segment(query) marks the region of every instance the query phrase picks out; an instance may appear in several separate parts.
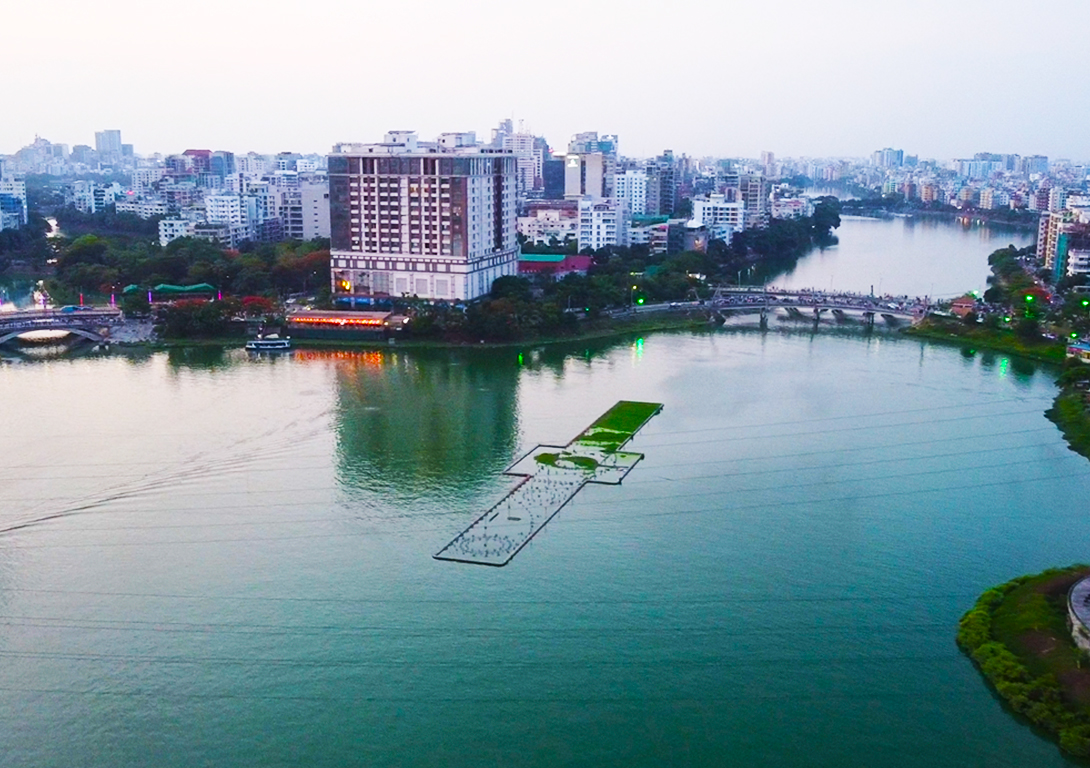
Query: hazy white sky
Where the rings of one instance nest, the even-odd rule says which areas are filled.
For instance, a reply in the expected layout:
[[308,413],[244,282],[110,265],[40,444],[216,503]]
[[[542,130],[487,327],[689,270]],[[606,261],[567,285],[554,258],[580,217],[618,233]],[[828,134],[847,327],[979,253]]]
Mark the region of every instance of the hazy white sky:
[[859,156],[886,145],[940,160],[988,150],[1090,160],[1090,89],[1085,82],[1086,34],[1090,26],[1090,0],[673,0],[553,0],[547,4],[501,0],[445,0],[410,4],[388,0],[57,0],[47,3],[6,2],[0,28],[0,65],[6,74],[0,110],[0,153],[12,153],[38,135],[59,143],[93,145],[94,130],[117,128],[138,153],[207,149],[326,152],[335,141],[378,141],[385,129],[416,129],[424,139],[446,130],[476,130],[484,138],[499,119],[512,116],[559,148],[578,130],[618,133],[622,154],[645,157],[669,148],[692,155],[755,156],[765,148],[781,156]]

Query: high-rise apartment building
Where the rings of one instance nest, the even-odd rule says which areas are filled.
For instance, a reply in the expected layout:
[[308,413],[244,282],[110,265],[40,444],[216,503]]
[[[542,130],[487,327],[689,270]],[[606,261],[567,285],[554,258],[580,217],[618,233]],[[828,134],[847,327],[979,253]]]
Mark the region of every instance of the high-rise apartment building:
[[646,169],[648,179],[647,189],[646,215],[672,215],[678,203],[678,176],[677,169],[672,150],[665,150],[662,156],[649,162]]
[[587,249],[595,250],[612,245],[628,245],[629,224],[624,205],[613,199],[592,198],[588,196],[579,201],[579,214],[578,247],[580,251]]
[[516,157],[508,150],[480,147],[473,142],[472,134],[445,134],[436,142],[420,142],[413,131],[389,132],[381,144],[338,144],[328,159],[332,251],[330,256],[334,297],[365,305],[390,296],[413,296],[436,300],[472,300],[487,294],[495,278],[516,274],[519,251],[516,236]]
[[630,170],[614,175],[614,198],[623,201],[627,206],[629,213],[634,216],[642,216],[646,214],[647,208],[647,192],[648,178],[645,170]]
[[107,163],[114,163],[119,162],[122,156],[121,130],[105,130],[100,132],[95,132],[95,148],[100,162]]

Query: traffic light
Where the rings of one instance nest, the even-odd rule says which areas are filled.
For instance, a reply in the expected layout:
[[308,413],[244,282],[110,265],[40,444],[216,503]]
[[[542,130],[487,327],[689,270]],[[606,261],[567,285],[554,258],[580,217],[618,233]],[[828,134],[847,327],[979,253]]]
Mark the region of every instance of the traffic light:
[[1084,307],[1090,306],[1090,299],[1083,299],[1080,304]]
[[637,304],[642,305],[644,304],[644,300],[645,301],[643,297],[639,297],[637,300]]

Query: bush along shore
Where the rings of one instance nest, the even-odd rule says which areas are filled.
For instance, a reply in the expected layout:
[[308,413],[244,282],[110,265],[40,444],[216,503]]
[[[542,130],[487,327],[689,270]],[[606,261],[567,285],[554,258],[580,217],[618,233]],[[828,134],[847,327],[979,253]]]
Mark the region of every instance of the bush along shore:
[[1082,757],[1090,757],[1090,659],[1073,643],[1067,619],[1067,595],[1072,585],[1090,573],[1090,565],[1077,565],[1066,568],[1048,570],[1036,575],[1020,577],[984,592],[975,605],[959,622],[957,644],[972,660],[993,688],[1012,710],[1057,740],[1063,751]]
[[1057,382],[1060,388],[1052,407],[1045,412],[1046,417],[1057,425],[1072,450],[1090,459],[1090,366],[1077,360],[1068,360]]
[[916,325],[901,331],[907,336],[949,342],[1016,355],[1043,362],[1058,364],[1065,360],[1065,343],[1038,336],[1019,335],[1016,331],[979,325],[971,326],[960,321],[938,318],[929,318]]

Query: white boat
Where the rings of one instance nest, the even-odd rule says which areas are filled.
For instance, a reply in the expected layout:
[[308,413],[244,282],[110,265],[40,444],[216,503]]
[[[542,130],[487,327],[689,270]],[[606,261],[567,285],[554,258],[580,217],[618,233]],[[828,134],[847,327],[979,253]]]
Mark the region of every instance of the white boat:
[[281,338],[278,334],[269,334],[246,341],[245,349],[252,351],[265,351],[288,350],[291,348],[291,341],[290,337]]

